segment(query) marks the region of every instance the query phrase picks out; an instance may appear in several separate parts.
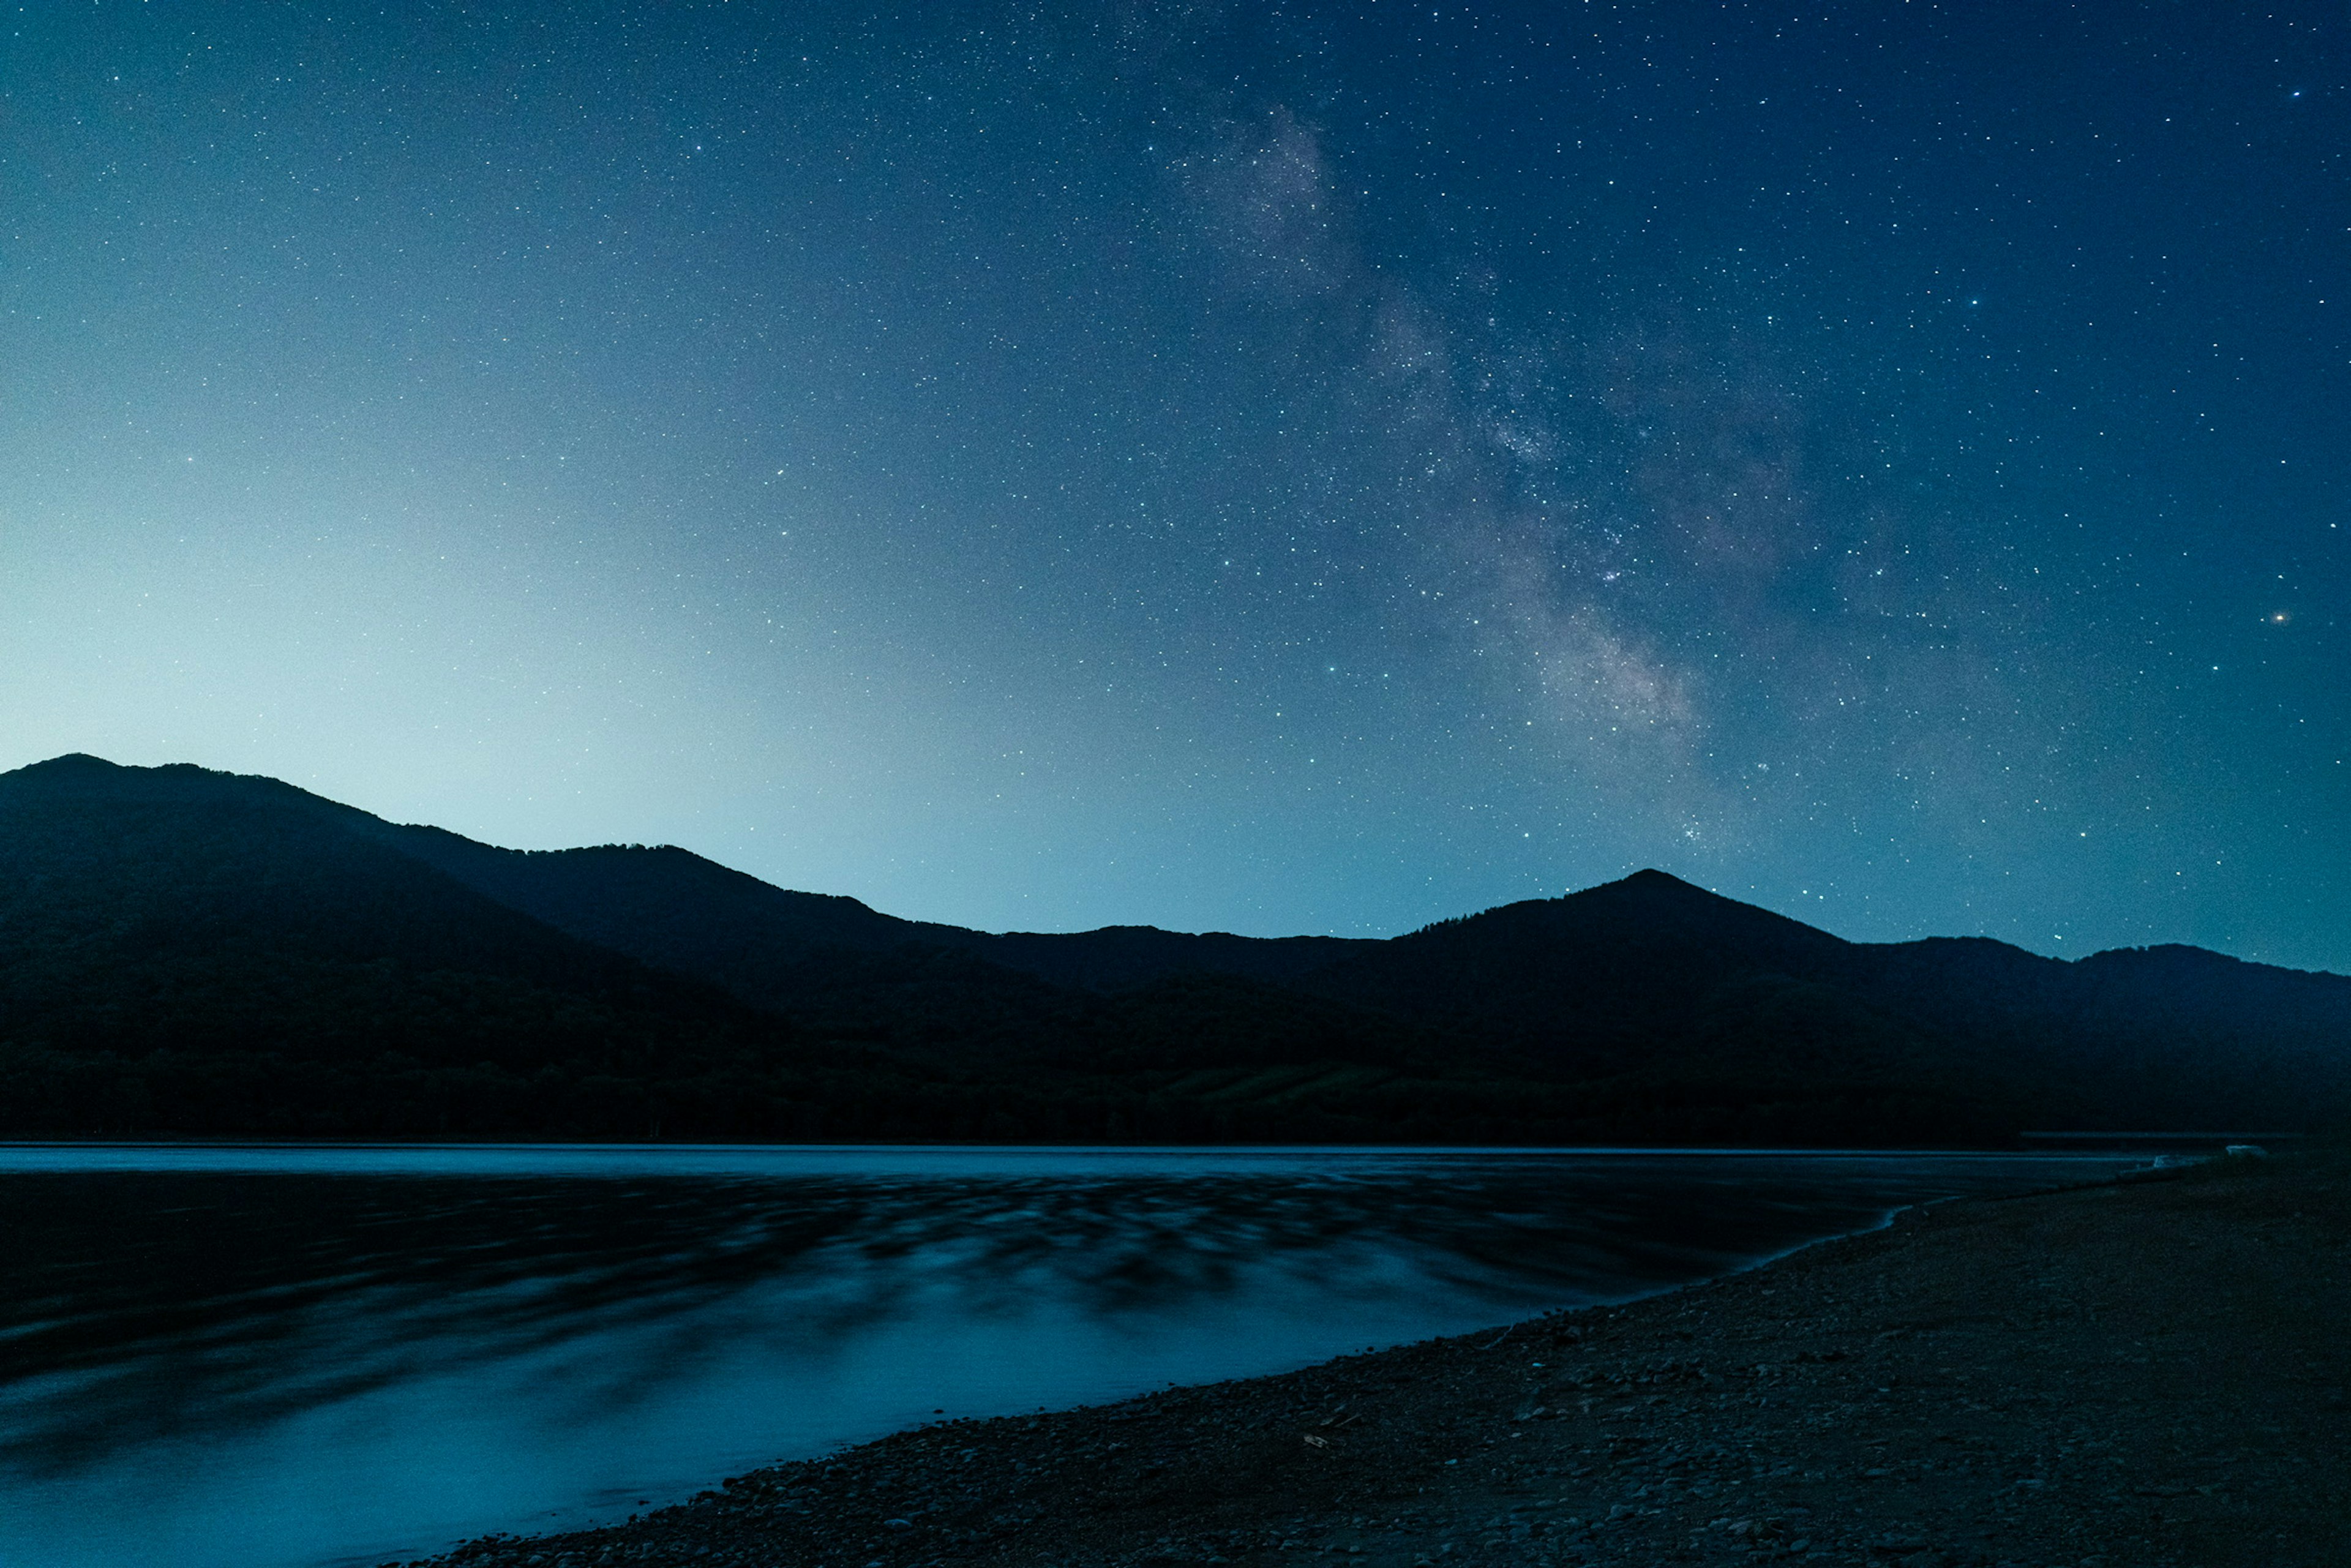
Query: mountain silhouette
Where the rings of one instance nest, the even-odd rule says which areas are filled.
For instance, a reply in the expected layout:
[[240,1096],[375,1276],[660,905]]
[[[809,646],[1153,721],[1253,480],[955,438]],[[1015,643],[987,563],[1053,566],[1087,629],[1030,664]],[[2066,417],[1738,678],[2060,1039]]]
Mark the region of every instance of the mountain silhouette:
[[754,1003],[773,1006],[792,999],[775,975],[818,953],[841,949],[875,954],[915,945],[956,951],[1061,985],[1102,989],[1137,985],[1175,974],[1212,971],[1276,983],[1296,979],[1354,944],[1331,937],[1249,938],[1226,934],[1185,935],[1146,926],[1118,926],[1078,934],[993,934],[885,915],[852,898],[783,890],[674,847],[605,847],[551,852],[517,852],[484,845],[434,828],[392,829],[393,842],[465,883],[571,934],[720,984]]
[[1522,901],[1383,941],[1196,935],[1127,925],[1076,934],[987,933],[891,916],[850,898],[783,890],[672,846],[516,852],[381,819],[268,779],[71,756],[0,775],[0,1131],[423,1135],[1999,1144],[2023,1127],[2315,1126],[2351,1109],[2351,982],[2171,946],[2054,960],[1982,938],[1860,945],[1652,870],[1560,898]]

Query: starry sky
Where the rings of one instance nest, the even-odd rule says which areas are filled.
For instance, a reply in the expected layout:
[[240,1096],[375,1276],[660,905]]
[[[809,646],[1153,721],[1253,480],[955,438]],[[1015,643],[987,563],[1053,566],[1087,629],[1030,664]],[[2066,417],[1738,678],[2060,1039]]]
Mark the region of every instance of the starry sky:
[[0,55],[0,767],[72,751],[272,774],[375,811],[520,847],[672,841],[779,883],[988,929],[1104,925],[1374,935],[1656,866],[1860,939],[1983,933],[2053,954],[2177,940],[2298,967],[2351,967],[2351,24],[2340,5],[1091,4],[290,5],[101,1],[16,10]]

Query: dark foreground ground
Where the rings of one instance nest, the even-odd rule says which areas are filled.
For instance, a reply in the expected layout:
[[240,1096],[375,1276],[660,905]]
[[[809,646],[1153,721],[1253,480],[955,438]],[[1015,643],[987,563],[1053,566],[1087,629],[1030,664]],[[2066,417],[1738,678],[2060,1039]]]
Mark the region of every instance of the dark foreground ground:
[[1823,1245],[1750,1273],[1618,1308],[1571,1313],[1247,1382],[1192,1388],[1051,1416],[946,1424],[729,1481],[723,1491],[603,1531],[473,1543],[437,1562],[571,1568],[640,1563],[844,1568],[942,1565],[1293,1564],[1339,1556],[1371,1565],[1822,1563],[2089,1568],[2351,1563],[2351,1168],[2316,1155],[2017,1199],[1956,1202],[1906,1216],[1890,1230]]

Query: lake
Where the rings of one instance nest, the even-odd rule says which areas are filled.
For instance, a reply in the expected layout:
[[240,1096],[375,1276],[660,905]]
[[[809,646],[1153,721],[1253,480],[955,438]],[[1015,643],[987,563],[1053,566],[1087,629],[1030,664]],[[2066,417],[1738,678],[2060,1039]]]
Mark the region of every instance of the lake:
[[1107,1401],[1164,1385],[1282,1371],[1330,1356],[1499,1323],[1546,1309],[1626,1299],[1736,1269],[1935,1197],[2026,1189],[2105,1176],[2144,1160],[2096,1155],[1983,1155],[1560,1151],[0,1145],[0,1568],[319,1568],[418,1556],[481,1532],[578,1527],[684,1498],[727,1475],[935,1419]]

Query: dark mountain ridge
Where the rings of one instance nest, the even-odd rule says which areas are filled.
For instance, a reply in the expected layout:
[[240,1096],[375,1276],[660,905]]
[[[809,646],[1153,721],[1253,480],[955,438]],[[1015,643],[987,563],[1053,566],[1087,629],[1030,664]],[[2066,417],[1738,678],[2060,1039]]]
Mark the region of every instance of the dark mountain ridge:
[[714,980],[764,1006],[789,1000],[771,975],[775,967],[827,949],[877,953],[914,946],[956,951],[1061,985],[1111,990],[1189,971],[1220,973],[1275,983],[1297,979],[1353,943],[1331,937],[1252,938],[1220,933],[1184,934],[1146,926],[1113,926],[1076,934],[991,933],[886,915],[853,898],[783,890],[675,847],[604,847],[524,852],[484,845],[436,828],[398,828],[391,839],[418,858],[486,894],[578,936]]
[[[786,891],[671,846],[517,852],[384,821],[272,779],[67,757],[0,776],[0,1127],[73,1132],[93,1118],[171,1130],[254,1131],[217,1092],[196,1112],[184,1079],[231,1059],[306,1063],[342,1085],[246,1118],[298,1128],[815,1136],[1174,1136],[1994,1143],[2023,1125],[2312,1124],[2351,1106],[2351,978],[2256,966],[2187,946],[2119,950],[2069,963],[1980,938],[1859,945],[1652,871],[1563,897],[1520,902],[1384,941],[1196,935],[1123,926],[1074,934],[985,933],[888,916],[853,899]],[[373,1121],[332,1100],[404,1071],[416,1083]],[[507,1075],[487,1113],[449,1074]]]

